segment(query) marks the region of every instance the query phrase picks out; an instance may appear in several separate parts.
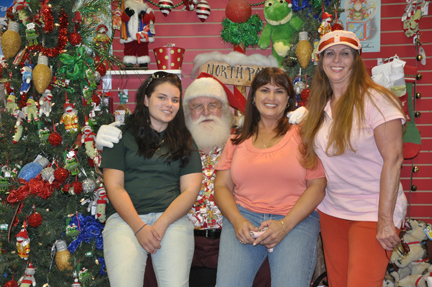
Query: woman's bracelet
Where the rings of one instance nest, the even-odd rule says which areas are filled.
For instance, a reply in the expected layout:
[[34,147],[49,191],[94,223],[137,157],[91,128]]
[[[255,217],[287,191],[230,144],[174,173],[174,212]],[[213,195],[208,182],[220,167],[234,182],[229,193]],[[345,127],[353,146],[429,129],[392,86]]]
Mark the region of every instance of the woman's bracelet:
[[285,233],[286,234],[287,234],[283,220],[280,220],[281,223],[284,231]]
[[136,236],[138,232],[142,230],[147,224],[144,223],[144,225],[138,229],[135,233],[135,237]]

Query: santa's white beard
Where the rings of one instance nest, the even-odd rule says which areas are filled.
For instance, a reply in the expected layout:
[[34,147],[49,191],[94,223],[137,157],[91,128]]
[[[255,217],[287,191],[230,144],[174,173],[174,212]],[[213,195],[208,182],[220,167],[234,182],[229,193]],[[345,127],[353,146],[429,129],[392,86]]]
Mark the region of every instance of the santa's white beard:
[[[192,121],[190,117],[186,117],[186,125],[190,132],[199,149],[203,151],[210,150],[216,147],[223,148],[231,134],[232,121],[232,117],[226,117],[222,116],[222,118],[211,115],[207,116],[201,116],[198,120]],[[204,121],[209,120],[211,121]]]

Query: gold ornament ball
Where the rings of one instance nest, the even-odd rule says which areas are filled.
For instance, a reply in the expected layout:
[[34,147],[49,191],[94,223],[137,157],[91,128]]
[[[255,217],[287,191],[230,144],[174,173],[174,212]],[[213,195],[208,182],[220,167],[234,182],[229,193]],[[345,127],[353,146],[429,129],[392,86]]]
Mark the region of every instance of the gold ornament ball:
[[424,58],[423,57],[420,53],[419,55],[417,55],[416,59],[418,60],[416,61],[420,61]]
[[421,99],[422,95],[420,92],[417,92],[415,96],[416,99]]
[[417,74],[416,77],[417,80],[421,80],[422,78],[422,74]]
[[9,25],[8,30],[4,32],[1,38],[1,46],[4,56],[6,60],[15,56],[18,52],[21,46],[21,38],[18,32],[19,28],[19,24],[16,22],[10,21]]
[[71,254],[67,248],[66,243],[65,241],[61,240],[60,240],[56,242],[57,252],[55,256],[55,261],[57,266],[60,271],[64,271],[66,270],[71,271],[72,269],[71,263],[69,261],[70,256],[71,258]]
[[33,68],[32,76],[32,80],[35,87],[37,91],[41,94],[46,90],[50,83],[52,78],[52,74],[50,69],[48,66],[48,57],[43,55],[40,55],[38,59],[38,63],[34,69]]
[[305,69],[308,65],[310,61],[312,54],[313,48],[311,44],[308,40],[308,33],[306,32],[300,32],[299,35],[299,41],[296,46],[295,53],[302,68]]

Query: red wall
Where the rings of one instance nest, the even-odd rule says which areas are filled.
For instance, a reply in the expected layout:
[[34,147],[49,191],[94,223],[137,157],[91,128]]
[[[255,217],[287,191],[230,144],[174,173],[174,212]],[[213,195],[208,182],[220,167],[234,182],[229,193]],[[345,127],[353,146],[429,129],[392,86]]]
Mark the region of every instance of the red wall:
[[[420,131],[422,139],[421,152],[416,158],[404,162],[401,175],[402,183],[410,205],[407,216],[432,223],[432,88],[432,7],[430,7],[428,16],[423,16],[420,21],[421,40],[427,56],[427,65],[423,66],[416,59],[416,49],[411,38],[405,37],[401,20],[406,4],[404,0],[382,0],[381,9],[381,51],[377,53],[363,53],[362,56],[367,66],[372,69],[377,63],[377,58],[388,58],[396,54],[410,66],[418,66],[418,72],[424,77],[417,82],[417,91],[422,94],[421,99],[415,101],[415,111],[421,112],[421,116],[415,119],[415,123]],[[152,60],[149,69],[156,69],[155,59],[152,49],[162,46],[168,43],[174,43],[178,46],[186,49],[182,70],[183,89],[185,89],[194,79],[190,74],[193,67],[194,57],[198,54],[216,51],[226,54],[232,51],[232,45],[224,43],[220,37],[221,23],[225,16],[225,7],[229,0],[207,0],[212,9],[209,17],[205,22],[201,22],[197,17],[195,12],[182,11],[179,7],[172,10],[168,16],[164,17],[157,7],[150,5],[155,11],[156,17],[155,27],[156,31],[155,43],[150,44],[150,56]],[[117,88],[129,89],[129,101],[130,109],[133,110],[136,90],[145,79],[146,75],[130,75],[126,76],[113,76],[112,81],[114,95],[114,107],[118,106]],[[113,47],[115,56],[123,57],[123,47],[119,42],[119,32],[116,31]],[[247,55],[258,53],[267,56],[271,54],[271,49],[264,50],[247,48]],[[264,20],[262,11],[264,6],[253,6],[252,12],[257,14]],[[411,171],[414,166],[419,168],[418,172],[414,173],[411,181]],[[418,186],[416,191],[410,191],[411,184]],[[248,0],[252,4],[263,2],[258,0]],[[181,0],[173,0],[175,6]]]

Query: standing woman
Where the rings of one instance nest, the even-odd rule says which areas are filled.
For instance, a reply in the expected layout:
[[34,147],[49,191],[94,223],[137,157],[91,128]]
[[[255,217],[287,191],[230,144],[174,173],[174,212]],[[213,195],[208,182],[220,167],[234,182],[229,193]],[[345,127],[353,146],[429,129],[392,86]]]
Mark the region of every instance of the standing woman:
[[[258,73],[253,80],[247,101],[244,125],[228,141],[216,167],[217,173],[215,181],[215,200],[224,217],[221,235],[216,287],[251,286],[257,272],[264,261],[268,256],[270,265],[272,286],[309,287],[315,267],[316,257],[316,245],[319,232],[319,218],[315,207],[323,200],[326,181],[322,165],[318,160],[313,168],[306,169],[301,166],[299,147],[301,141],[298,126],[289,124],[286,114],[294,109],[295,95],[292,84],[286,73],[278,68],[265,68]],[[267,230],[255,240],[251,235],[250,231]]]
[[126,125],[122,127],[123,137],[112,149],[104,148],[101,166],[103,168],[104,182],[110,203],[107,209],[107,223],[103,232],[104,246],[104,254],[111,286],[142,287],[147,254],[151,254],[159,287],[189,286],[189,274],[194,248],[193,227],[185,215],[196,200],[201,184],[201,164],[199,154],[190,134],[185,125],[181,101],[181,81],[176,75],[163,72],[156,72],[141,85],[137,92],[137,104],[134,112],[126,121]]
[[320,159],[324,165],[327,179],[326,195],[319,207],[324,250],[330,286],[334,287],[355,286],[381,287],[391,252],[400,242],[398,233],[405,216],[407,202],[400,181],[400,169],[403,161],[402,148],[403,125],[406,120],[399,101],[388,89],[374,83],[367,72],[361,56],[361,45],[354,33],[346,31],[334,31],[323,36],[318,47],[319,60],[312,85],[309,101],[309,114],[302,128],[302,137],[304,144],[304,152],[308,166],[312,166]]

